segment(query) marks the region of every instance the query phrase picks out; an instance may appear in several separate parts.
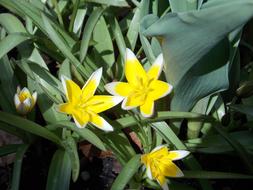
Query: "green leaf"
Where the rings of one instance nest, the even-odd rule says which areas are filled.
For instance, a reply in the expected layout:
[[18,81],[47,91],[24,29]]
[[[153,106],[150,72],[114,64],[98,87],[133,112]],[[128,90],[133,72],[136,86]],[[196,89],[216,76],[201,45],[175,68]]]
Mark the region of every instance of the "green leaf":
[[114,55],[114,51],[111,37],[108,29],[107,24],[103,16],[101,16],[97,22],[93,32],[93,40],[97,42],[94,46],[93,52],[94,52],[96,63],[99,63],[98,66],[99,67],[103,66],[104,68],[109,69],[111,68],[115,61]]
[[181,1],[175,0],[169,0],[172,11],[173,12],[182,12],[190,10],[194,10],[197,9],[198,0],[179,0]]
[[[192,151],[194,151],[204,153],[215,154],[230,153],[234,150],[228,142],[219,134],[214,134],[216,135],[210,135],[206,136],[203,138],[189,139],[191,140],[186,141],[186,146]],[[253,148],[253,133],[250,131],[238,131],[236,132],[230,132],[229,135],[232,138],[237,140],[242,146],[248,150],[252,150]]]
[[104,8],[100,7],[95,9],[94,9],[90,16],[89,17],[85,25],[85,29],[84,27],[81,43],[80,50],[80,61],[83,62],[86,56],[89,45],[89,41],[91,40],[91,36],[94,29],[98,21],[104,10]]
[[86,2],[96,3],[103,4],[109,6],[125,7],[129,7],[129,5],[126,0],[83,0]]
[[16,92],[16,87],[18,86],[18,82],[13,70],[12,66],[7,56],[5,56],[1,59],[0,60],[0,69],[1,73],[0,78],[0,89],[3,97],[0,99],[2,100],[0,104],[2,105],[2,110],[8,112],[12,113],[16,113],[14,102],[14,96]]
[[138,170],[141,164],[140,159],[140,155],[136,155],[130,159],[128,163],[124,166],[120,173],[115,180],[111,188],[111,190],[123,190],[127,184],[134,175]]
[[71,130],[75,132],[79,135],[84,139],[88,141],[95,146],[101,150],[106,150],[103,143],[97,136],[97,135],[88,129],[86,128],[81,129],[77,127],[74,123],[66,121],[61,121],[50,125],[45,126],[49,129],[54,129],[56,127],[63,127],[67,129]]
[[14,153],[18,150],[20,146],[23,146],[19,144],[11,144],[9,145],[5,145],[0,147],[0,157],[13,153]]
[[0,14],[0,25],[2,25],[9,34],[14,33],[26,33],[26,30],[22,23],[18,18],[13,15],[9,13],[4,13]]
[[54,155],[51,161],[49,170],[48,175],[47,181],[46,190],[68,190],[69,188],[71,172],[71,161],[69,155],[65,150],[59,149],[54,153]]
[[69,157],[71,161],[72,174],[72,178],[73,182],[76,182],[78,178],[80,170],[80,160],[79,160],[77,144],[71,134],[71,132],[64,129],[63,131],[63,135],[65,139],[63,140],[63,144],[66,150],[69,155]]
[[4,38],[0,41],[0,50],[1,48],[0,55],[0,59],[11,50],[16,47],[23,42],[29,40],[30,38],[31,37],[27,35],[22,33],[17,33],[13,34],[10,34]]
[[184,175],[184,178],[189,178],[206,179],[253,179],[253,176],[249,175],[234,173],[224,172],[206,171],[200,170],[202,171],[183,171]]
[[23,145],[19,147],[16,153],[16,157],[14,162],[14,166],[12,175],[11,190],[19,190],[19,185],[20,181],[21,171],[22,163],[24,155],[29,146],[28,144],[23,144]]
[[[228,1],[224,0],[214,0],[206,2],[200,11],[195,11],[179,13],[174,13],[168,14],[160,19],[154,16],[147,16],[143,21],[141,25],[143,34],[147,36],[154,36],[158,38],[162,44],[162,49],[166,64],[166,76],[168,81],[174,85],[174,97],[172,100],[172,110],[189,110],[201,98],[212,93],[221,91],[227,88],[229,83],[228,78],[228,73],[230,65],[229,54],[234,52],[228,52],[228,40],[224,40],[229,33],[241,27],[252,17],[252,13],[251,9],[253,6],[252,1],[248,0],[237,1],[235,0]],[[227,22],[227,17],[231,18],[231,22]],[[238,12],[238,6],[240,6],[240,11]],[[233,14],[237,11],[238,15]]]
[[[163,121],[167,119],[180,120],[184,119],[185,118],[189,119],[210,120],[211,118],[207,116],[201,114],[189,112],[178,112],[164,111],[160,111],[162,112],[157,112],[157,113],[156,117],[152,118],[145,118],[141,117],[143,122],[146,123],[154,122],[159,121]],[[115,121],[114,122],[122,127],[129,127],[137,124],[137,122],[135,118],[131,116],[127,116],[129,117],[125,117],[118,119]]]
[[29,120],[7,113],[0,111],[0,121],[4,122],[10,125],[9,127],[15,127],[17,128],[28,132],[44,138],[49,140],[55,143],[60,146],[61,146],[61,140],[55,134],[51,132],[47,129]]
[[64,40],[59,33],[55,30],[51,24],[49,19],[43,14],[42,15],[42,20],[43,18],[44,25],[47,31],[47,33],[49,37],[59,49],[70,61],[79,71],[87,80],[88,78],[88,74],[84,68],[74,55],[72,53],[70,49]]

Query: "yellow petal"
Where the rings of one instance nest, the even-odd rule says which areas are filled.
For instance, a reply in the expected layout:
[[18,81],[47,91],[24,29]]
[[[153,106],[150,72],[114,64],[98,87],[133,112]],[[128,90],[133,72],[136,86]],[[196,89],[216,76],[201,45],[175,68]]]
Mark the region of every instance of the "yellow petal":
[[144,104],[145,99],[144,98],[145,95],[139,95],[133,94],[129,96],[130,97],[125,98],[123,102],[122,103],[122,109],[127,110],[129,110]]
[[70,103],[62,103],[64,104],[57,105],[56,109],[58,109],[56,110],[62,113],[71,114],[73,113],[73,105]]
[[90,122],[95,126],[100,129],[106,131],[113,131],[113,128],[108,122],[98,115],[94,113],[92,115],[91,113],[91,118]]
[[32,97],[29,90],[25,87],[20,91],[20,93],[18,94],[19,98],[19,99],[22,103],[24,101],[28,98],[32,98]]
[[102,112],[111,108],[119,103],[123,100],[123,98],[118,96],[109,96],[101,95],[97,95],[90,98],[90,100],[86,103],[88,106],[87,110],[88,109],[93,112],[98,113]]
[[[167,182],[166,178],[164,177],[166,176],[160,175],[156,178],[158,182],[163,188],[163,190],[166,190]],[[168,189],[168,188],[167,187],[167,189]]]
[[32,106],[33,108],[36,103],[37,99],[37,92],[34,92],[32,95]]
[[140,110],[143,117],[151,117],[153,115],[154,111],[154,101],[150,100],[146,100],[146,102],[142,105],[140,106]]
[[150,85],[150,88],[153,90],[149,92],[149,98],[153,100],[156,100],[166,96],[167,95],[171,92],[173,88],[172,85],[169,84],[165,82],[158,80],[153,81]]
[[105,89],[111,94],[113,95],[125,97],[129,96],[132,92],[133,91],[133,87],[128,83],[122,82],[112,82],[110,83],[109,83],[105,85]]
[[86,101],[93,96],[100,82],[102,74],[102,68],[100,68],[94,72],[90,77],[84,86],[83,85],[82,92],[82,101]]
[[88,122],[89,122],[91,118],[89,114],[85,112],[83,112],[79,110],[74,110],[73,117],[74,120],[78,128],[84,128]]
[[125,57],[125,74],[128,81],[130,83],[134,85],[138,85],[141,83],[142,83],[147,80],[147,76],[146,72],[143,67],[138,60],[134,54],[131,50],[127,48],[126,50]]
[[179,160],[189,155],[191,153],[189,151],[183,150],[177,150],[173,151],[169,151],[169,155],[168,156],[171,160],[176,161],[174,160]]
[[180,177],[184,176],[182,171],[171,161],[170,162],[167,160],[165,161],[161,161],[159,165],[159,167],[161,174],[165,175],[163,176],[172,177]]
[[163,56],[161,53],[156,59],[154,63],[151,67],[147,73],[147,74],[150,80],[151,79],[158,79],[162,71],[164,62],[163,60]]
[[62,76],[61,79],[63,85],[67,100],[71,102],[76,102],[80,99],[81,91],[80,87],[74,82],[70,79],[66,78],[68,77]]

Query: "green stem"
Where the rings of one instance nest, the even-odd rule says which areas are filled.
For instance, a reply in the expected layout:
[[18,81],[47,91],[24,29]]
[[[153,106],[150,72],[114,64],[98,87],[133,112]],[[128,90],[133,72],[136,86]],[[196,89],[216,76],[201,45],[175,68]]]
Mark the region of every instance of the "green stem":
[[64,27],[63,19],[61,14],[60,11],[57,0],[52,0],[52,2],[55,8],[56,12],[60,25]]

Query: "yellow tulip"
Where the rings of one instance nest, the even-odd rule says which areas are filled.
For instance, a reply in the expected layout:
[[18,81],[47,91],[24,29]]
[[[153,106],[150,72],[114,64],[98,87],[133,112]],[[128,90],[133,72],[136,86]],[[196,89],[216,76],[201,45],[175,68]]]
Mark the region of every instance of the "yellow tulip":
[[118,96],[98,95],[94,95],[97,88],[101,79],[102,73],[102,67],[92,74],[82,89],[74,82],[64,76],[61,78],[64,89],[66,96],[67,102],[57,106],[58,111],[63,113],[72,115],[77,127],[81,128],[85,127],[88,122],[92,123],[95,126],[105,131],[113,131],[113,127],[105,120],[97,114],[109,109],[122,101],[122,98]]
[[168,188],[166,177],[182,177],[183,175],[182,171],[173,163],[173,161],[182,159],[182,158],[186,157],[189,153],[188,151],[183,150],[179,150],[169,151],[167,147],[163,145],[157,147],[149,153],[141,156],[141,162],[145,165],[147,177],[152,180],[155,179],[161,186],[164,190],[167,190]]
[[173,87],[169,84],[165,82],[158,80],[159,77],[162,71],[163,65],[164,63],[162,54],[159,55],[150,69],[146,72],[134,54],[130,49],[126,49],[125,66],[125,72],[126,78],[128,82],[114,82],[110,83],[105,86],[106,89],[110,94],[120,96],[124,98],[124,100],[122,103],[122,109],[127,110],[134,109],[132,108],[140,107],[141,114],[145,117],[151,117],[154,112],[154,101],[163,97],[167,95],[172,91]]
[[26,87],[21,90],[20,87],[17,87],[17,92],[14,96],[14,102],[17,112],[22,115],[25,115],[30,112],[33,108],[37,100],[37,92],[35,92],[31,95],[30,91],[26,88]]

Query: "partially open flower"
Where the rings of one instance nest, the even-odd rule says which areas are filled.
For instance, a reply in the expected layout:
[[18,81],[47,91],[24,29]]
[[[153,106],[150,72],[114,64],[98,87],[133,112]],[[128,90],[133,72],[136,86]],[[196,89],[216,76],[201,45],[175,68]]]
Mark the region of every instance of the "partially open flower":
[[179,150],[169,151],[167,147],[162,145],[157,147],[149,153],[141,156],[141,162],[145,165],[147,177],[152,180],[155,179],[160,184],[163,189],[164,190],[168,190],[168,187],[166,177],[182,177],[183,175],[182,171],[173,163],[173,161],[181,159],[187,156],[190,152],[183,150]]
[[14,97],[14,101],[17,112],[22,115],[25,115],[30,112],[33,108],[37,100],[37,92],[35,92],[31,95],[30,91],[25,87],[21,90],[20,87],[17,87],[17,92]]

